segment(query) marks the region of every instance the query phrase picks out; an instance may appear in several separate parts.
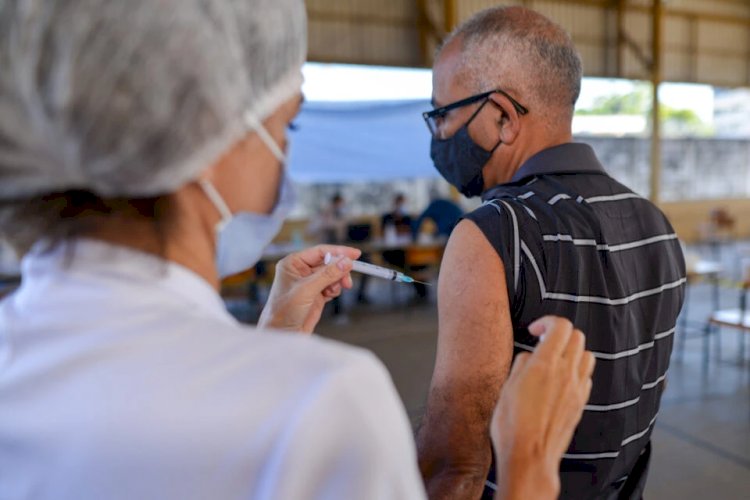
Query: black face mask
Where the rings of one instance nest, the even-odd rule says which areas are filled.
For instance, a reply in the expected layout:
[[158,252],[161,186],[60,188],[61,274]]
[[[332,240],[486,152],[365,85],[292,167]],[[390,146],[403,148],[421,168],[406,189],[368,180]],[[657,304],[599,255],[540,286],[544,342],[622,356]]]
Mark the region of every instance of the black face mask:
[[486,103],[485,101],[462,127],[452,136],[446,139],[439,139],[433,136],[431,142],[431,157],[436,168],[446,181],[452,185],[468,198],[481,195],[484,189],[484,182],[482,170],[496,149],[502,143],[502,139],[489,151],[476,144],[469,135],[468,126],[479,113]]
[[482,170],[494,152],[501,143],[501,141],[489,152],[474,142],[468,133],[468,123],[463,126],[451,137],[447,139],[438,139],[433,137],[431,143],[431,157],[436,168],[446,181],[458,189],[464,196],[472,197],[481,195],[484,189],[484,182]]

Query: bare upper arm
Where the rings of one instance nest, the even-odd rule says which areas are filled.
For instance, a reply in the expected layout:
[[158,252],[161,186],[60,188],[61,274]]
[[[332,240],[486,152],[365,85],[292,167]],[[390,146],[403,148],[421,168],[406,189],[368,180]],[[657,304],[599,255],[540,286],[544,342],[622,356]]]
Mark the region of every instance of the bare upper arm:
[[508,372],[512,355],[512,329],[503,263],[480,229],[471,221],[463,219],[454,230],[447,246],[441,267],[438,292],[439,326],[437,356],[428,399],[427,409],[419,435],[420,464],[426,478],[444,467],[485,467],[484,474],[491,458],[488,424],[502,384]]

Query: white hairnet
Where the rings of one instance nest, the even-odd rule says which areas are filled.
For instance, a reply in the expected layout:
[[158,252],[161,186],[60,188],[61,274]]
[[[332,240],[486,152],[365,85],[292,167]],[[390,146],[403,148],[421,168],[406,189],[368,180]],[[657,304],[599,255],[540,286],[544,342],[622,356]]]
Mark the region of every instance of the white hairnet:
[[301,88],[301,68],[306,52],[306,22],[303,0],[0,0],[0,200],[14,200],[73,189],[89,190],[103,197],[140,197],[169,193],[195,178],[248,133],[248,123],[263,120]]

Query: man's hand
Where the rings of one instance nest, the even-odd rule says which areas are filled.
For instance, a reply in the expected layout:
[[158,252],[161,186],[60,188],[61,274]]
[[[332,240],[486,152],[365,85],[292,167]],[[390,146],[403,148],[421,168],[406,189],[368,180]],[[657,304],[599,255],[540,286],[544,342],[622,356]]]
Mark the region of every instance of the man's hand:
[[[352,288],[352,281],[350,275],[353,260],[360,256],[360,250],[351,247],[327,245],[319,245],[308,249],[288,255],[277,264],[275,276],[268,302],[263,310],[258,323],[259,327],[280,329],[312,333],[320,318],[324,307],[327,302],[340,295],[343,288]],[[323,265],[326,252],[336,256],[329,264]]]
[[557,498],[560,488],[559,467],[562,456],[569,445],[590,393],[592,384],[591,378],[595,362],[593,355],[584,349],[585,343],[584,335],[566,319],[546,316],[529,325],[529,332],[542,338],[534,353],[521,353],[516,358],[509,377],[504,385],[491,422],[491,435],[496,454],[498,491],[495,498],[505,500],[528,498],[549,499]]

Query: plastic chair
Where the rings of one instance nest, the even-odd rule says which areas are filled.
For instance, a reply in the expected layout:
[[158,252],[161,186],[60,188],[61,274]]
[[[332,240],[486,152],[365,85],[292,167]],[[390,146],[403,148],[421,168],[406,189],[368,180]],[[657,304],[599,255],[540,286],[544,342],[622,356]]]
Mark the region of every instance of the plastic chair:
[[704,337],[704,366],[708,366],[709,350],[709,335],[716,335],[716,353],[718,359],[721,354],[720,330],[725,327],[737,330],[741,333],[740,339],[739,358],[739,363],[744,363],[745,351],[745,334],[750,333],[750,312],[747,307],[747,297],[750,290],[750,280],[746,279],[740,284],[739,299],[738,307],[734,309],[723,309],[712,312],[710,316],[706,327],[707,331]]

